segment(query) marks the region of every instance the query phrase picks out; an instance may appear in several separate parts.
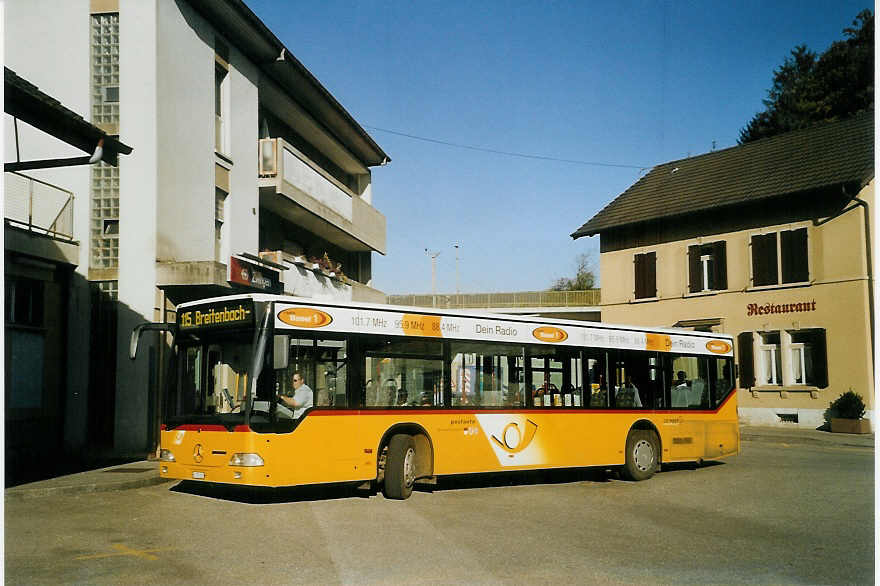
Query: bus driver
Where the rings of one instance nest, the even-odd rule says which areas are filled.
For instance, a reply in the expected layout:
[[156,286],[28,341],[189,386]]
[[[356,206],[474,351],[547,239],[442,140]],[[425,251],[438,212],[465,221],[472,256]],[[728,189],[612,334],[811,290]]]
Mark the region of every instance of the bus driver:
[[303,414],[305,410],[313,406],[314,396],[314,392],[309,386],[304,383],[304,379],[299,371],[295,371],[292,377],[292,382],[294,390],[292,397],[282,396],[280,398],[284,404],[294,410],[294,418],[298,419]]

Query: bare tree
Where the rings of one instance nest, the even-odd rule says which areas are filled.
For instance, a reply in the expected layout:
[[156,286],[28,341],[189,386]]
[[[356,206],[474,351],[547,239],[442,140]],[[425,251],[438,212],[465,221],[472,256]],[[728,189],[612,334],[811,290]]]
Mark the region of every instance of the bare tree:
[[558,291],[587,290],[596,288],[597,282],[595,271],[595,267],[592,255],[588,253],[581,253],[576,258],[576,269],[574,278],[562,277],[555,280],[549,290]]

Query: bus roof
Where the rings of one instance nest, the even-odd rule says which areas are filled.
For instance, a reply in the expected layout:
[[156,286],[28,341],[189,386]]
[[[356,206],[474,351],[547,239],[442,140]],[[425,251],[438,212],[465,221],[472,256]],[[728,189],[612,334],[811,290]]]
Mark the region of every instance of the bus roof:
[[[205,304],[249,299],[255,302],[274,302],[288,307],[276,312],[276,327],[287,329],[320,329],[324,331],[395,335],[425,336],[475,340],[562,344],[662,350],[669,351],[695,349],[702,354],[732,355],[732,335],[713,332],[699,332],[683,329],[535,317],[462,310],[404,306],[357,302],[343,302],[295,296],[254,293],[219,297],[184,303],[178,306],[179,311]],[[712,340],[719,342],[713,348]]]

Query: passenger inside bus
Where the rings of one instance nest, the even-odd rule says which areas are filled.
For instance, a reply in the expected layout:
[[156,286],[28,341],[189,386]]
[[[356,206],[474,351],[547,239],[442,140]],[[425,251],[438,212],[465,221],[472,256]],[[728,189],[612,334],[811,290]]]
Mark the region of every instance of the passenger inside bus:
[[615,406],[624,408],[642,407],[638,389],[632,380],[631,376],[627,374],[623,385],[616,387],[615,394]]
[[[592,382],[590,386],[591,390],[590,405],[592,407],[607,407],[607,388],[605,384],[604,375],[599,373],[595,382]],[[591,370],[591,374],[595,375],[595,370]]]
[[687,380],[687,375],[685,371],[679,370],[676,375],[676,378],[671,389],[671,406],[674,408],[678,408],[687,407],[689,404],[689,383]]

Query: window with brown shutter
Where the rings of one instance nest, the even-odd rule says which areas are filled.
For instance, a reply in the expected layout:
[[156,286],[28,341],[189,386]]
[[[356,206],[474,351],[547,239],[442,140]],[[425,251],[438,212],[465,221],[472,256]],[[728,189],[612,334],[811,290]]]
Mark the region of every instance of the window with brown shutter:
[[805,282],[809,280],[808,245],[808,236],[806,228],[791,230],[784,230],[779,232],[752,236],[751,242],[752,252],[753,286],[761,286]]
[[701,251],[702,247],[699,245],[692,245],[688,247],[688,268],[689,272],[688,289],[690,293],[696,293],[702,291],[702,280]]
[[727,290],[726,259],[726,241],[720,241],[712,244],[714,261],[713,267],[714,275],[714,290]]
[[636,254],[634,258],[635,292],[635,299],[653,298],[657,296],[656,281],[656,252],[650,252],[642,254]]
[[751,236],[752,256],[753,286],[759,286],[773,285],[778,284],[777,237],[775,233]]
[[782,283],[795,283],[809,281],[807,241],[807,228],[802,228],[797,230],[783,231],[780,235],[782,266]]
[[739,360],[739,384],[740,388],[750,388],[755,385],[753,350],[753,332],[742,332],[737,337],[737,341]]

